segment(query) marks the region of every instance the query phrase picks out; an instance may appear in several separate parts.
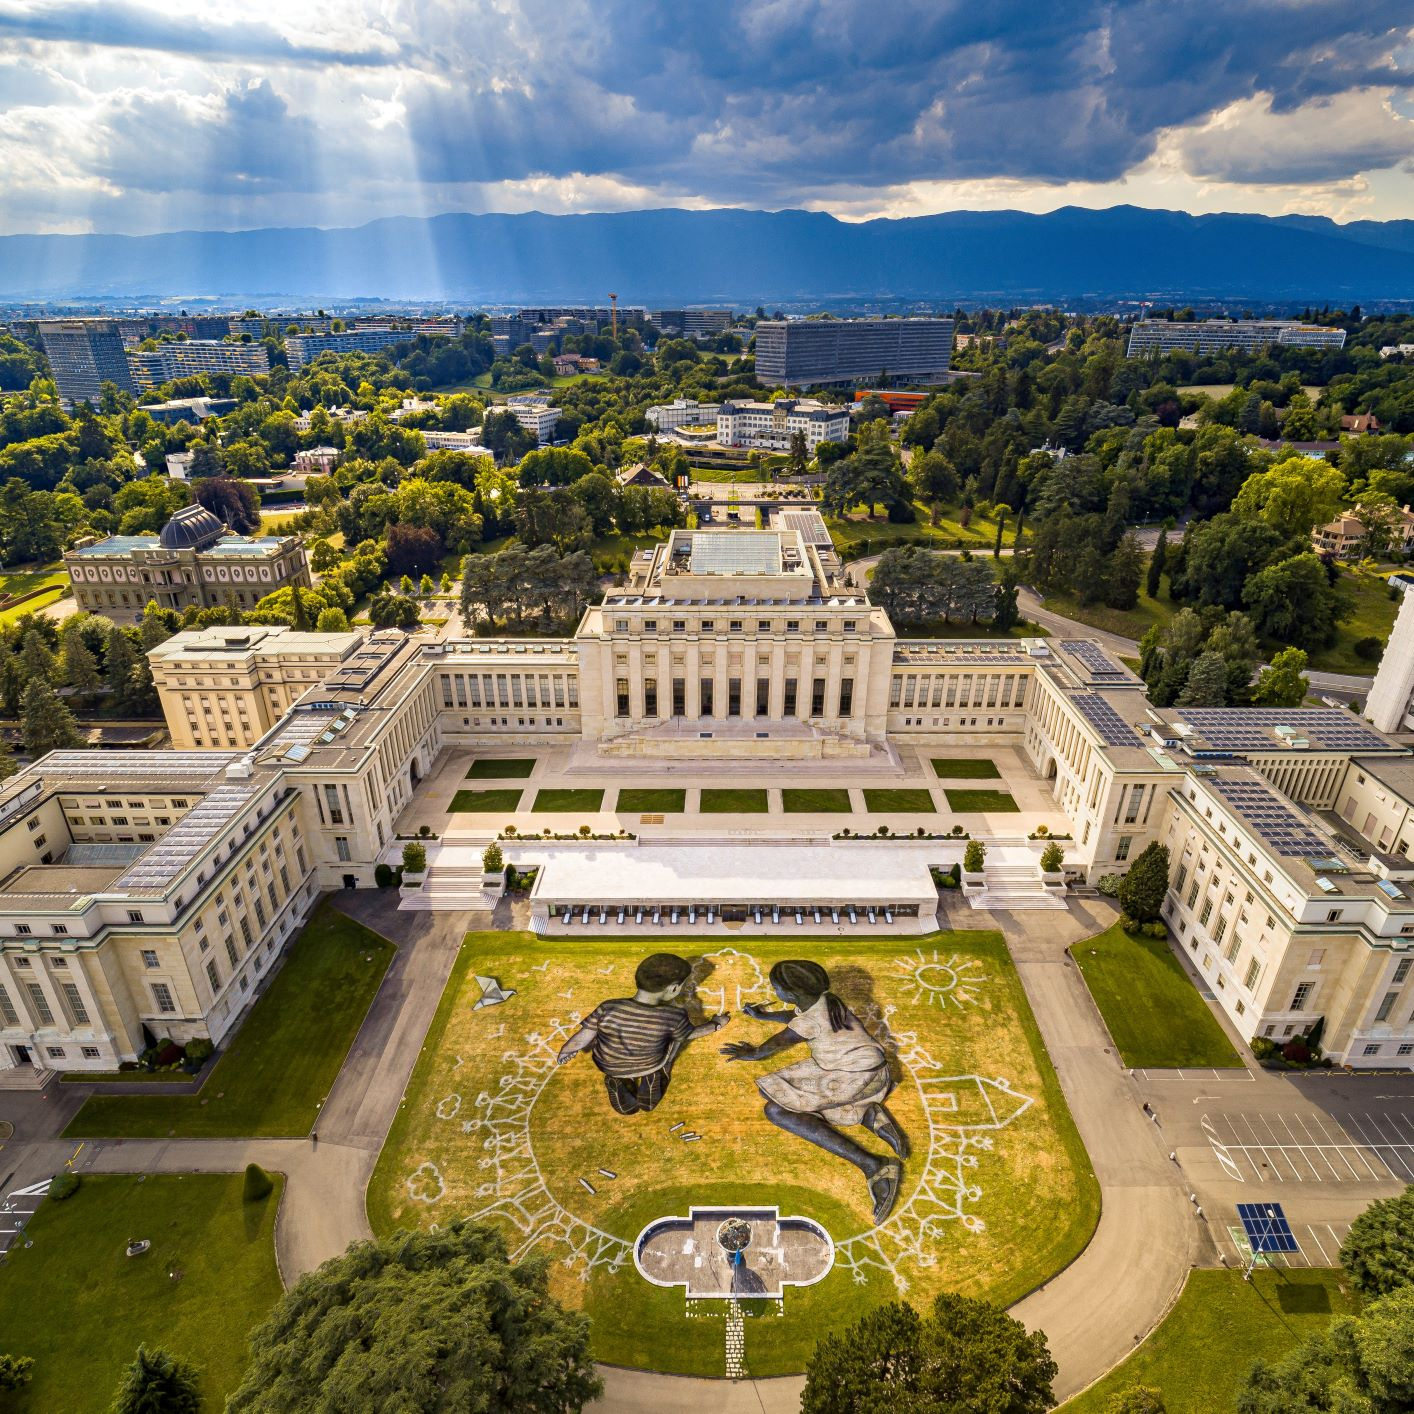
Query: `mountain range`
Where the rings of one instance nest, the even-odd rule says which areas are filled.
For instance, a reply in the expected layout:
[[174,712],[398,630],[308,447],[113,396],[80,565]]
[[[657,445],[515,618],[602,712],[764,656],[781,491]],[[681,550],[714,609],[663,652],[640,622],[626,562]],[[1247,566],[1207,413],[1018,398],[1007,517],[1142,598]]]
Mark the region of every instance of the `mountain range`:
[[381,298],[481,302],[602,302],[607,291],[618,290],[625,303],[655,307],[674,301],[756,304],[915,301],[1076,301],[1127,298],[1363,304],[1414,299],[1414,221],[1336,223],[1321,217],[1182,213],[1122,206],[1101,210],[1067,207],[1051,212],[969,211],[852,223],[818,212],[662,209],[599,214],[454,214],[380,219],[354,228],[279,228],[142,235],[16,235],[0,237],[0,298],[15,300],[133,299],[236,300]]

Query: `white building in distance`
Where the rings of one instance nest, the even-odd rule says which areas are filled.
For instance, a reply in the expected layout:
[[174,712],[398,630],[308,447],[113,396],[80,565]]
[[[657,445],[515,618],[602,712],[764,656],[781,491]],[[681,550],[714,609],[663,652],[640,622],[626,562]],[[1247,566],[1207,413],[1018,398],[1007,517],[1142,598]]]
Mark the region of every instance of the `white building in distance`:
[[1174,321],[1144,318],[1132,326],[1126,357],[1154,356],[1175,351],[1209,353],[1232,349],[1250,352],[1273,346],[1343,349],[1346,338],[1346,330],[1279,320],[1232,320]]
[[723,446],[758,448],[781,451],[789,450],[792,436],[797,432],[804,434],[807,451],[812,452],[823,441],[844,442],[849,437],[849,408],[823,404],[813,399],[781,399],[773,402],[747,401],[727,401],[720,405],[717,417],[717,440]]

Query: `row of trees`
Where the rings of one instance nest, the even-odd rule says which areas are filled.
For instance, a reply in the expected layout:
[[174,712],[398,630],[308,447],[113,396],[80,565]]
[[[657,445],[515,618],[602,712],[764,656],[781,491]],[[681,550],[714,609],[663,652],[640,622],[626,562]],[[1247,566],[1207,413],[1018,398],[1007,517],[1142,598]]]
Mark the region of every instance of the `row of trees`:
[[965,552],[959,556],[940,555],[919,546],[893,548],[881,554],[871,582],[871,598],[900,626],[914,627],[937,623],[989,621],[993,631],[1008,632],[1017,622],[1016,585],[1008,567],[1003,569],[999,582],[990,561],[975,558]]

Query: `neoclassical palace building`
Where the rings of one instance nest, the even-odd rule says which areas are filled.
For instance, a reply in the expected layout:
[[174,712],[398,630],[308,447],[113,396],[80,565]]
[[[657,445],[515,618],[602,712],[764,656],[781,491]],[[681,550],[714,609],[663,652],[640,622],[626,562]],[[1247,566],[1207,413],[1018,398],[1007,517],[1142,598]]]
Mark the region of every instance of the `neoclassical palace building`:
[[[939,750],[1007,758],[1065,821],[1065,868],[1074,887],[1123,870],[1152,841],[1168,845],[1172,869],[1165,913],[1176,941],[1242,1034],[1285,1038],[1323,1018],[1327,1052],[1351,1066],[1406,1065],[1414,1050],[1414,758],[1405,746],[1341,709],[1155,709],[1138,678],[1096,643],[1082,639],[902,639],[864,590],[852,585],[807,519],[781,531],[681,531],[636,559],[626,587],[609,592],[568,639],[446,638],[397,631],[316,635],[275,628],[208,629],[176,635],[151,655],[175,750],[52,753],[0,786],[0,1066],[109,1069],[143,1050],[144,1034],[223,1039],[323,889],[373,886],[375,865],[396,857],[398,820],[449,748],[552,748],[578,773],[661,775],[798,764],[819,780],[886,785]],[[679,843],[671,835],[599,845],[595,868],[570,869],[531,904],[548,930],[708,931],[732,916],[763,931],[830,928],[919,932],[937,913],[926,867],[961,860],[962,832],[866,846],[792,829],[772,856],[766,816],[749,846],[701,815]],[[994,840],[1009,872],[1039,875],[1042,838]]]

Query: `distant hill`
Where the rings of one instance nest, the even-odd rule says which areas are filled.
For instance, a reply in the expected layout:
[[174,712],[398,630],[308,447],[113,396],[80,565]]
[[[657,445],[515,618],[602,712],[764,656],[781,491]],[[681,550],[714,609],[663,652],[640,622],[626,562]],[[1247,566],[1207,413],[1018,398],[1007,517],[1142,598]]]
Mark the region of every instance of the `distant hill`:
[[583,301],[616,289],[627,304],[718,300],[744,306],[807,300],[1074,300],[1120,296],[1349,303],[1414,298],[1414,221],[1338,223],[1321,218],[1222,214],[1198,216],[1124,206],[1102,210],[1067,207],[1048,214],[958,211],[928,217],[849,223],[811,211],[655,210],[583,215],[493,214],[383,219],[355,228],[184,232],[137,237],[105,235],[0,236],[0,298],[137,297],[257,299],[272,297]]

